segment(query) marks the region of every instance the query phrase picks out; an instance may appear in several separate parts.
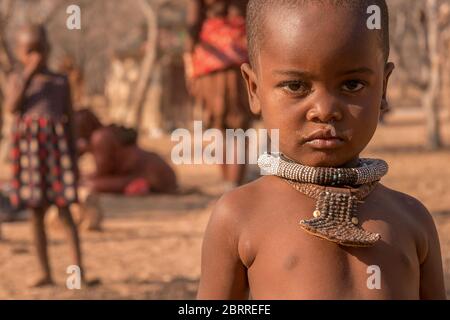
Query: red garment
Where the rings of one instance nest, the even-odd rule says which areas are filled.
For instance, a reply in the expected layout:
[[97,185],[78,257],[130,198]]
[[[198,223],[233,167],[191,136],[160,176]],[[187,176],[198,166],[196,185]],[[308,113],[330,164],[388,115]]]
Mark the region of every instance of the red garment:
[[150,186],[147,180],[143,178],[139,178],[135,179],[126,186],[124,191],[125,195],[130,196],[142,196],[146,195],[150,193]]
[[200,36],[200,42],[195,48],[193,56],[193,76],[197,77],[208,74],[212,72],[224,70],[233,67],[238,67],[248,61],[248,56],[245,21],[244,17],[235,17],[233,18],[211,18],[206,20],[203,24]]
[[12,156],[13,166],[13,180],[11,184],[12,190],[10,197],[11,203],[16,207],[36,208],[54,204],[59,207],[65,207],[77,201],[77,179],[76,160],[70,148],[70,133],[67,121],[58,121],[45,117],[32,117],[24,116],[18,118],[14,128]]

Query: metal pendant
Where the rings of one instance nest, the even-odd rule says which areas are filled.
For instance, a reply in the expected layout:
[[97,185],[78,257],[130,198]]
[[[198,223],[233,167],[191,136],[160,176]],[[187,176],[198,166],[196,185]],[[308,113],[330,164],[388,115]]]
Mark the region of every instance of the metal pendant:
[[316,205],[316,209],[313,214],[314,218],[309,220],[304,220],[300,221],[300,225],[304,230],[313,235],[329,241],[337,243],[343,246],[358,247],[369,247],[374,245],[382,236],[365,230],[358,225],[359,221],[356,215],[357,209],[358,198],[350,193],[339,193],[324,191],[319,194]]

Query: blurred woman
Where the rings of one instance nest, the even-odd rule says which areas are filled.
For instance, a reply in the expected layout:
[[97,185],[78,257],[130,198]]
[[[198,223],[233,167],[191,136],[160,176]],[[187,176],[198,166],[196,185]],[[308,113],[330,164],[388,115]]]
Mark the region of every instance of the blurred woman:
[[[227,129],[247,129],[250,125],[251,119],[244,82],[241,76],[240,66],[248,60],[245,24],[245,14],[247,1],[239,0],[190,0],[188,8],[188,19],[189,36],[186,45],[185,61],[188,86],[190,91],[203,105],[203,125],[208,128]],[[245,165],[232,164],[228,165],[223,164],[222,169],[223,177],[229,188],[239,185],[243,182],[245,171]],[[226,157],[226,149],[223,156]]]

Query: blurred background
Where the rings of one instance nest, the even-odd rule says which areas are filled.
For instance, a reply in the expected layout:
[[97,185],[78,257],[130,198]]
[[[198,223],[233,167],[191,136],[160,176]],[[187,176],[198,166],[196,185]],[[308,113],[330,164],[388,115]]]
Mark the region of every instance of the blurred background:
[[[9,152],[12,116],[3,107],[6,79],[15,64],[13,52],[13,36],[19,25],[29,21],[45,24],[52,48],[50,66],[69,77],[75,109],[91,109],[103,123],[122,125],[137,130],[139,147],[157,153],[170,164],[171,143],[170,134],[176,128],[192,128],[192,121],[201,119],[202,107],[188,93],[185,83],[183,49],[187,34],[186,19],[186,0],[0,0],[0,178],[6,190],[10,179]],[[58,225],[49,221],[50,257],[58,287],[28,290],[27,280],[37,273],[27,216],[2,223],[2,239],[0,243],[0,299],[33,298],[83,298],[190,299],[195,297],[200,271],[201,240],[212,207],[222,192],[220,173],[215,166],[174,166],[181,187],[197,191],[178,195],[151,195],[143,197],[128,197],[121,195],[101,195],[96,208],[105,216],[102,232],[82,231],[81,235],[86,267],[89,274],[101,278],[102,284],[94,288],[74,292],[65,288],[66,268],[70,264],[66,243]],[[432,213],[440,236],[448,296],[450,297],[450,105],[450,0],[388,0],[391,17],[391,60],[397,65],[389,87],[390,110],[381,121],[378,132],[364,155],[386,159],[391,169],[384,182],[387,186],[412,195],[422,201]],[[66,8],[73,3],[81,8],[81,30],[67,30],[66,25]],[[95,171],[91,155],[80,158],[80,168],[87,173]]]

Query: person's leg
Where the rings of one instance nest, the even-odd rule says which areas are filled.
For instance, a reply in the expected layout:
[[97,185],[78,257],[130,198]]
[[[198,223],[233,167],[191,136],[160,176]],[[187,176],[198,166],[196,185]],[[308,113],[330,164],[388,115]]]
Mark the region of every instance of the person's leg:
[[[79,228],[84,229],[90,231],[102,231],[102,224],[104,216],[103,211],[100,205],[100,201],[99,196],[94,190],[89,189],[84,191],[83,197],[78,206],[79,214],[79,221],[78,221]],[[81,191],[79,194],[81,195]]]
[[46,235],[44,219],[46,211],[46,208],[36,208],[32,210],[31,223],[32,227],[32,231],[37,253],[39,265],[41,273],[41,277],[32,285],[38,287],[53,284],[49,262],[47,246],[47,237]]
[[[238,143],[237,139],[235,137],[233,141],[225,139],[224,148],[224,155],[226,160],[227,152],[233,152],[234,158],[232,164],[226,164],[222,166],[222,170],[225,182],[229,185],[229,188],[233,188],[243,184],[247,167],[246,164],[238,164],[238,157],[239,153],[244,153],[245,157],[247,157],[247,147],[248,143],[246,142],[243,151],[242,148]],[[226,141],[228,143],[228,147],[227,145]]]
[[83,279],[83,270],[82,261],[81,248],[79,236],[78,232],[77,227],[74,221],[71,213],[69,207],[62,207],[58,208],[59,212],[59,217],[63,225],[66,232],[67,238],[68,238],[70,247],[71,247],[73,263],[79,267],[81,271],[82,277]]
[[[248,104],[245,102],[247,98],[242,96],[242,85],[244,85],[240,72],[240,69],[233,69],[228,69],[225,73],[224,96],[225,107],[224,122],[227,127],[235,129],[241,129],[245,131],[248,127]],[[235,186],[241,185],[244,181],[247,165],[246,166],[248,147],[248,141],[246,141],[244,146],[237,145],[237,138],[232,145],[233,150],[229,150],[230,152],[234,152],[234,162],[225,167],[226,173],[225,172],[226,181]],[[245,164],[238,164],[238,154],[243,154],[245,158]]]
[[208,84],[211,86],[209,91],[207,92],[208,96],[208,104],[210,105],[209,109],[211,110],[213,119],[211,124],[213,128],[221,129],[225,129],[226,101],[226,72],[216,72],[209,76],[210,83]]
[[87,286],[95,286],[101,283],[100,279],[95,279],[87,280],[85,275],[85,271],[83,267],[82,261],[82,257],[81,246],[78,232],[77,227],[74,221],[69,207],[60,207],[59,210],[59,216],[65,228],[70,244],[72,252],[72,257],[74,264],[80,268],[81,274],[81,281]]
[[[223,148],[224,162],[221,166],[222,175],[224,180],[227,185],[225,188],[232,189],[242,184],[244,181],[245,176],[247,167],[245,163],[243,164],[239,164],[238,159],[239,154],[244,155],[245,159],[247,159],[248,142],[246,141],[244,146],[238,145],[238,138],[227,139],[224,132],[225,138]],[[228,164],[226,163],[227,157],[232,153],[233,155],[233,161]]]
[[[199,90],[202,94],[204,104],[203,117],[202,117],[204,128],[212,128],[224,130],[225,98],[225,72],[217,72],[202,77],[198,80]],[[227,181],[227,171],[226,158],[225,139],[223,142],[223,151],[224,163],[220,164],[220,168],[223,181]]]

